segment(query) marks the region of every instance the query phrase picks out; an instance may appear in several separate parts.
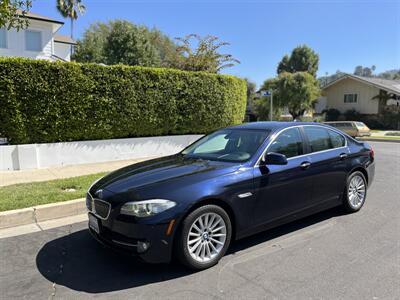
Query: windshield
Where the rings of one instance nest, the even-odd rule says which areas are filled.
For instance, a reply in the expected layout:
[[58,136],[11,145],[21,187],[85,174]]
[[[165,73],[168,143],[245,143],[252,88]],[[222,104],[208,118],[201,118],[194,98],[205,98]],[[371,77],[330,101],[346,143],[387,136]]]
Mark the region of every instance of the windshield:
[[243,162],[250,159],[261,145],[269,134],[269,130],[232,129],[224,129],[208,135],[191,145],[181,152],[186,156],[205,159],[235,162]]

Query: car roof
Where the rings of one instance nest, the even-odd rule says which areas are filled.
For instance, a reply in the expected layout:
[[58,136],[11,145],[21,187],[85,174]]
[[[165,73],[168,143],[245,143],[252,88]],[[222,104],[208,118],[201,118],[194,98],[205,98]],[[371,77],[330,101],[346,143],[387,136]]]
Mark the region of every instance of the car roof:
[[268,121],[263,121],[261,122],[251,122],[229,127],[229,128],[236,129],[252,129],[265,130],[276,131],[281,129],[295,126],[308,125],[314,125],[328,127],[322,123],[310,122],[290,122]]

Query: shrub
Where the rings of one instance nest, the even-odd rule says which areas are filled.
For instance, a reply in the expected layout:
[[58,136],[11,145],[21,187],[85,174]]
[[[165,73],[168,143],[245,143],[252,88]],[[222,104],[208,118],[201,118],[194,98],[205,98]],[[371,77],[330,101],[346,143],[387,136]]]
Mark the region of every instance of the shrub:
[[362,116],[359,112],[354,109],[349,109],[351,110],[347,110],[344,114],[345,120],[350,121],[361,121],[359,120],[363,117]]
[[121,65],[105,66],[90,64],[51,62],[18,58],[0,58],[0,133],[12,143],[32,143],[117,138],[174,134],[205,133],[226,126],[241,123],[244,117],[246,102],[246,82],[233,76],[212,74],[201,72],[188,72],[170,69],[156,68],[130,67]]
[[337,121],[340,115],[341,114],[339,110],[332,108],[331,108],[329,109],[323,112],[327,113],[325,117],[326,121]]

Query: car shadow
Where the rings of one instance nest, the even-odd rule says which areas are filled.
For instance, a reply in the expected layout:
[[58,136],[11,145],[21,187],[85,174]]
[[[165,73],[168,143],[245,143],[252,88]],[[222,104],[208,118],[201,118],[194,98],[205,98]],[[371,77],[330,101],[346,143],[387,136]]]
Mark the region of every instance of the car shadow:
[[[64,286],[76,291],[83,291],[89,293],[101,293],[122,290],[183,277],[194,273],[175,262],[168,264],[145,264],[129,256],[122,255],[103,247],[92,238],[87,230],[81,230],[48,242],[42,247],[36,257],[36,262],[39,272],[48,280],[58,285]],[[231,246],[227,255],[237,252],[286,234],[291,233],[311,225],[344,214],[340,208],[335,208],[252,236],[235,242]]]

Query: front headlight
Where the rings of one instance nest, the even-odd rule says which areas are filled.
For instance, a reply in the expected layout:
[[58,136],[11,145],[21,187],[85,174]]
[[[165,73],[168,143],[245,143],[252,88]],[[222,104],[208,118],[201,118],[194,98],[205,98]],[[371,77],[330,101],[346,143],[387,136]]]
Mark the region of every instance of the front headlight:
[[150,199],[152,200],[147,200],[135,202],[128,202],[123,205],[121,209],[120,213],[126,215],[130,215],[138,217],[146,217],[155,215],[173,207],[177,204],[173,201],[162,199]]

